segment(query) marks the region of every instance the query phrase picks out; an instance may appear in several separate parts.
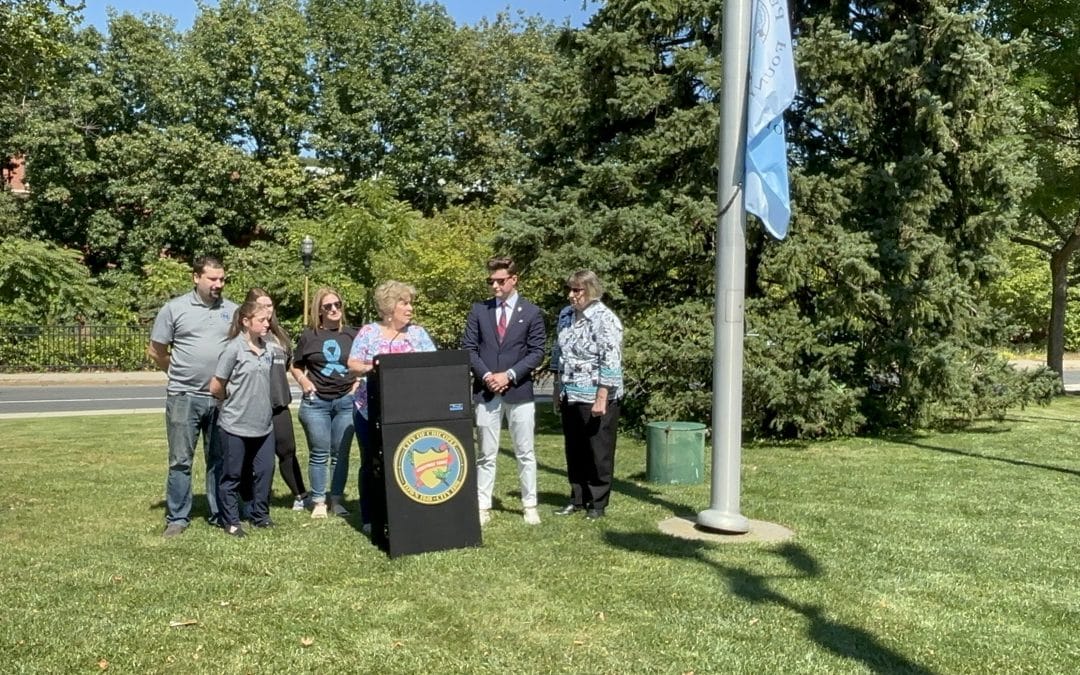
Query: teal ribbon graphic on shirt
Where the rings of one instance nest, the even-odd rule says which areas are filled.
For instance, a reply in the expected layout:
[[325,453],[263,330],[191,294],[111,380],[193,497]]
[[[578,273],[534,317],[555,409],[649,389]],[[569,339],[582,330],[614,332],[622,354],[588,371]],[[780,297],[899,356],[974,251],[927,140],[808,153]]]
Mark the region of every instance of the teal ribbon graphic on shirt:
[[323,347],[323,355],[327,363],[319,372],[324,376],[329,376],[336,373],[344,375],[348,370],[341,362],[341,345],[335,340],[325,340]]

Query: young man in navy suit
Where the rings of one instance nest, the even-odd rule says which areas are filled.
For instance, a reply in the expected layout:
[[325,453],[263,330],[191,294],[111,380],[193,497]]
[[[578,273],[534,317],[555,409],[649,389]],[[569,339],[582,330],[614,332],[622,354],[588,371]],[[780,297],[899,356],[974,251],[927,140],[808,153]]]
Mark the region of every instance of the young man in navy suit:
[[546,333],[541,309],[517,294],[518,272],[515,264],[510,257],[497,257],[487,261],[488,283],[493,296],[490,300],[473,305],[468,316],[463,342],[464,348],[469,351],[474,384],[478,436],[477,481],[481,525],[490,521],[501,421],[506,417],[518,466],[525,521],[532,526],[541,523],[537,508],[537,472],[534,445],[535,410],[532,372],[540,366],[545,354]]

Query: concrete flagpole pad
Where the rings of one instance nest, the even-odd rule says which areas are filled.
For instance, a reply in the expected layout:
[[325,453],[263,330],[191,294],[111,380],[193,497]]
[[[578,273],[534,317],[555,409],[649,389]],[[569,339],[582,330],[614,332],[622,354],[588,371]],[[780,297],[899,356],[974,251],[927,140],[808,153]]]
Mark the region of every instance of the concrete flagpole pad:
[[795,532],[779,524],[756,520],[749,520],[750,528],[748,532],[740,534],[726,534],[698,528],[695,519],[675,516],[661,521],[658,525],[661,532],[682,539],[720,543],[778,543],[790,540],[795,536]]

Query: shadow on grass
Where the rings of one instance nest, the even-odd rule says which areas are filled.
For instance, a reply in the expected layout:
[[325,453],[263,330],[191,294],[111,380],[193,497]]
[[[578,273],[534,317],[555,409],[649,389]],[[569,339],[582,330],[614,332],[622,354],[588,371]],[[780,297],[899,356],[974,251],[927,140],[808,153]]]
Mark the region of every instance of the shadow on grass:
[[814,578],[823,575],[819,563],[802,547],[790,542],[769,551],[786,561],[796,574],[770,577],[740,567],[730,566],[710,559],[704,553],[712,548],[708,543],[677,539],[658,533],[634,533],[606,531],[604,535],[608,543],[623,550],[697,561],[712,568],[725,579],[731,592],[749,603],[758,604],[773,604],[806,617],[808,637],[824,649],[839,656],[859,662],[869,671],[881,673],[913,673],[921,675],[930,675],[933,671],[882,644],[877,637],[865,630],[829,618],[820,606],[801,603],[770,588],[770,579],[783,578]]
[[[692,517],[697,514],[693,509],[683,504],[673,502],[663,497],[659,492],[624,479],[614,478],[612,485],[612,491],[615,495],[627,497],[661,507],[678,516]],[[542,409],[538,405],[536,419],[536,435],[551,434],[562,438],[562,430],[560,418],[547,405]],[[569,489],[549,502],[551,492],[539,495],[540,503],[560,507],[569,501]],[[565,467],[550,466],[538,461],[538,470],[566,478]],[[513,449],[500,448],[500,452],[513,459]],[[631,477],[644,479],[643,473]]]
[[[627,497],[661,507],[678,516],[693,516],[697,513],[686,505],[671,501],[662,496],[659,492],[623,479],[614,478],[612,482],[612,491],[614,495]],[[540,503],[555,506],[564,506],[570,498],[568,486],[567,491],[556,497],[552,497],[553,493],[547,492],[540,494],[538,498]],[[553,467],[538,461],[537,470],[566,478],[566,469]],[[504,449],[499,451],[513,458],[513,451]]]
[[927,444],[900,438],[889,439],[899,444],[903,444],[922,449],[960,456],[993,461],[1019,466],[1035,468],[1063,473],[1080,477],[1080,470],[1033,462],[966,451]]
[[1042,421],[1057,422],[1067,424],[1079,424],[1080,420],[1073,418],[1065,418],[1046,415],[1042,415],[1032,414],[1028,412],[1021,413],[1015,412],[1007,416],[1004,421],[1025,422],[1044,422]]

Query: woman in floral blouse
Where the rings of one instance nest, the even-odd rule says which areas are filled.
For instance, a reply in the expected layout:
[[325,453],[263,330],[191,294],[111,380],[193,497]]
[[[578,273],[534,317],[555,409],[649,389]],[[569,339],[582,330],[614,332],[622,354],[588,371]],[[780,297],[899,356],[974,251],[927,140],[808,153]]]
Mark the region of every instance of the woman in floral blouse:
[[568,275],[566,289],[570,305],[561,311],[557,323],[557,336],[552,355],[551,370],[555,371],[554,406],[561,415],[570,488],[570,503],[555,513],[566,516],[585,509],[588,519],[603,518],[609,500],[613,475],[616,437],[623,383],[621,358],[623,330],[620,320],[601,300],[603,288],[596,274],[589,270],[580,270]]
[[359,385],[355,393],[355,404],[353,414],[356,437],[360,445],[361,463],[360,475],[361,495],[360,499],[362,526],[365,533],[370,533],[372,514],[371,495],[374,481],[368,414],[367,375],[373,368],[374,357],[383,354],[435,351],[435,345],[425,329],[413,323],[413,302],[416,297],[416,290],[413,286],[394,280],[389,280],[379,285],[374,292],[374,300],[381,319],[362,327],[353,342],[348,361],[350,372],[359,377]]

